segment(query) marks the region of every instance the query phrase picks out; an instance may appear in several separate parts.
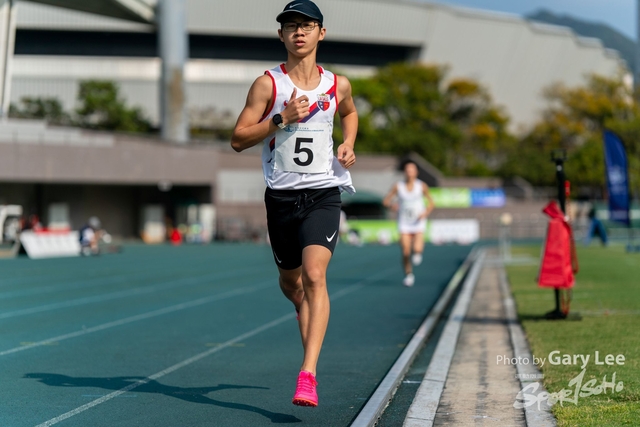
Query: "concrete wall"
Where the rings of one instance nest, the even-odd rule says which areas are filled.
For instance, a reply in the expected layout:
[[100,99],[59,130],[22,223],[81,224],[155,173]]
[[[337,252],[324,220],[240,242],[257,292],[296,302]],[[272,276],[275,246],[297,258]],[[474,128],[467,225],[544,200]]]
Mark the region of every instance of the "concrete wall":
[[[165,213],[173,219],[177,205],[189,203],[210,203],[214,201],[219,157],[226,158],[225,152],[217,147],[192,145],[178,146],[155,140],[84,131],[71,128],[51,128],[40,122],[24,121],[11,121],[0,124],[0,202],[25,206],[25,214],[37,213],[45,226],[48,222],[48,206],[53,203],[65,203],[69,206],[71,227],[80,228],[92,214],[99,216],[107,230],[117,236],[131,237],[137,235],[139,212],[145,204],[159,204],[165,207]],[[161,192],[159,185],[168,186]]]
[[[44,225],[48,224],[47,211],[51,203],[64,203],[69,204],[72,228],[80,228],[91,215],[99,216],[111,234],[127,237],[137,236],[139,210],[146,204],[159,204],[165,207],[166,214],[172,218],[177,205],[189,200],[199,203],[213,203],[217,210],[219,230],[231,238],[248,238],[253,232],[261,236],[266,232],[266,218],[263,201],[265,185],[261,167],[261,145],[236,154],[228,145],[178,146],[154,140],[83,131],[77,129],[48,127],[41,122],[21,121],[10,122],[0,125],[0,203],[24,205],[26,215],[34,213],[39,215]],[[392,156],[373,156],[359,155],[357,164],[352,168],[353,181],[359,190],[385,194],[400,175],[396,170],[397,160]],[[163,193],[157,186],[161,183],[169,183],[173,188]]]
[[51,182],[113,184],[148,184],[155,185],[162,181],[186,185],[209,185],[215,181],[217,165],[217,150],[210,147],[193,145],[185,146],[170,145],[159,141],[130,138],[115,138],[110,145],[91,145],[93,134],[89,132],[79,132],[71,144],[66,141],[52,141],[40,139],[39,133],[28,134],[18,133],[11,135],[8,130],[9,126],[0,126],[0,181],[9,182]]
[[[0,195],[0,204],[19,204],[25,208],[25,214],[38,213],[44,225],[48,224],[48,207],[55,202],[69,205],[71,228],[80,228],[92,214],[98,216],[107,230],[115,236],[138,237],[140,211],[146,204],[162,205],[169,219],[175,219],[178,207],[188,204],[213,203],[216,209],[218,231],[222,237],[233,240],[264,239],[266,231],[266,217],[263,199],[265,186],[261,171],[260,146],[236,154],[227,146],[175,146],[158,141],[68,129],[50,129],[40,123],[21,123],[8,132],[9,125],[0,126]],[[540,211],[543,205],[536,203],[511,203],[503,209],[436,209],[434,218],[478,218],[482,225],[482,237],[497,236],[497,220],[502,212],[514,213],[514,236],[542,236],[546,223]],[[402,175],[397,171],[398,159],[393,156],[358,155],[358,161],[351,170],[354,184],[359,191],[370,192],[383,196]],[[469,187],[498,187],[502,184],[496,179],[475,180],[446,178],[442,186]],[[159,182],[171,183],[171,189],[159,190]]]

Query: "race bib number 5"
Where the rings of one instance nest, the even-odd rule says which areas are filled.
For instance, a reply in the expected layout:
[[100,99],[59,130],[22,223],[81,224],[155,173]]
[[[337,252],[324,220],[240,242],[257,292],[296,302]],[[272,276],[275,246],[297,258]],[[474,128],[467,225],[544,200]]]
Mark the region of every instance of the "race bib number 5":
[[304,124],[300,124],[290,125],[285,129],[276,132],[275,152],[275,165],[276,169],[288,172],[311,173],[324,173],[330,168],[332,152],[330,147],[331,143],[330,127],[326,124]]

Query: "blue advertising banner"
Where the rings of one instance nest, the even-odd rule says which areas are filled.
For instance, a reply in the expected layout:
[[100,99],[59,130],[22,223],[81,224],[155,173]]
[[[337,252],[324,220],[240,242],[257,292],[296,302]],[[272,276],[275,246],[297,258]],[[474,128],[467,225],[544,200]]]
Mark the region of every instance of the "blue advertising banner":
[[504,207],[506,203],[506,197],[505,193],[503,189],[471,189],[471,207],[491,207],[495,208],[500,207]]
[[604,132],[604,148],[607,186],[609,195],[609,202],[610,220],[623,223],[629,227],[630,223],[629,208],[630,204],[629,181],[626,151],[622,140],[613,132],[606,130]]

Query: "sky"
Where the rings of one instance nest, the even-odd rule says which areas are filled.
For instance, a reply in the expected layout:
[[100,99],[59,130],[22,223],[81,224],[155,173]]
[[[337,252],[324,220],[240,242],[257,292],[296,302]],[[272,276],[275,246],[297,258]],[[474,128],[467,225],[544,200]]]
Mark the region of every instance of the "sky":
[[543,8],[558,14],[565,14],[588,21],[604,23],[620,31],[631,38],[636,40],[636,6],[637,0],[422,0],[424,1],[435,2],[454,5],[512,13],[520,15],[525,15]]

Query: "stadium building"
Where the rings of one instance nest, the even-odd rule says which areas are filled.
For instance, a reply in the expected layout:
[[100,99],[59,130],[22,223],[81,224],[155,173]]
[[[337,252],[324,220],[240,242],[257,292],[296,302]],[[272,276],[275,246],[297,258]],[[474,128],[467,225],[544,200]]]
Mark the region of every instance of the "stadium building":
[[[125,237],[139,235],[149,223],[159,225],[167,218],[175,223],[195,218],[210,223],[216,217],[214,228],[233,234],[233,227],[259,230],[265,224],[261,205],[263,186],[257,149],[238,155],[219,147],[196,144],[175,145],[163,141],[48,127],[41,123],[10,122],[0,125],[0,204],[15,203],[25,206],[25,211],[38,213],[46,225],[59,221],[77,229],[88,215],[98,214],[113,234]],[[401,60],[448,65],[450,78],[465,77],[479,80],[512,118],[514,130],[524,129],[538,118],[543,105],[542,90],[554,82],[579,85],[587,73],[614,75],[626,66],[615,51],[605,49],[599,40],[580,38],[567,28],[532,23],[518,17],[428,3],[385,0],[319,0],[328,34],[319,51],[318,62],[350,77],[371,76],[376,67]],[[159,124],[159,82],[161,69],[156,30],[143,16],[126,19],[88,13],[44,4],[65,2],[44,0],[37,3],[20,1],[17,8],[15,53],[11,66],[10,102],[17,103],[23,96],[59,98],[67,111],[74,108],[80,80],[105,79],[117,82],[129,105],[140,106],[153,123]],[[189,58],[185,70],[187,104],[192,121],[214,121],[223,126],[232,125],[255,78],[287,57],[277,35],[275,16],[287,2],[271,0],[236,0],[232,1],[186,0],[187,28],[189,35]],[[359,189],[380,195],[398,178],[394,158],[362,156],[353,175]],[[153,9],[155,0],[130,1]],[[438,185],[453,185],[442,178]]]
[[[431,3],[383,0],[319,0],[328,34],[319,51],[319,62],[350,76],[371,74],[375,67],[396,61],[418,61],[450,66],[450,77],[466,77],[478,80],[487,87],[497,103],[504,106],[516,125],[532,124],[542,106],[541,90],[553,83],[581,84],[586,73],[616,74],[623,65],[617,52],[605,49],[599,40],[578,37],[567,28],[534,23],[510,15],[457,8]],[[158,82],[160,70],[155,26],[22,1],[18,6],[16,39],[11,98],[14,103],[24,96],[54,96],[60,98],[69,110],[74,106],[79,80],[93,78],[114,80],[119,83],[130,104],[139,105],[157,124],[158,118]],[[187,28],[189,33],[190,59],[186,69],[187,101],[191,110],[214,110],[235,117],[243,105],[248,88],[256,77],[287,57],[278,38],[275,16],[286,2],[271,0],[237,0],[226,2],[206,0],[187,0]]]

